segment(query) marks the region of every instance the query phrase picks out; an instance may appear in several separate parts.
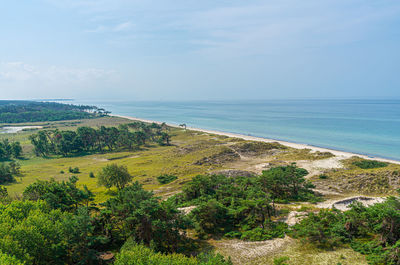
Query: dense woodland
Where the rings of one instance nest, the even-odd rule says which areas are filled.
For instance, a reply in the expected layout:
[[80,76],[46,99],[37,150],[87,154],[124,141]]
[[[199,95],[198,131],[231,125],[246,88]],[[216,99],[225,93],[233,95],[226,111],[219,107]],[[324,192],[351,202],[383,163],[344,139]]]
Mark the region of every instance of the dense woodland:
[[52,102],[21,101],[14,101],[2,100],[0,103],[0,123],[20,123],[29,122],[52,121],[84,119],[99,117],[108,115],[110,113],[103,109],[91,106],[64,104]]

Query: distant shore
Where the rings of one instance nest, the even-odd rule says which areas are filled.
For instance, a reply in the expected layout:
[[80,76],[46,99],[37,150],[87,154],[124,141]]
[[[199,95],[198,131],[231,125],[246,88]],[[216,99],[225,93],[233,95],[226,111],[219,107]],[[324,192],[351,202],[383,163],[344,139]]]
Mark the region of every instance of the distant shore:
[[[277,142],[283,145],[297,149],[309,149],[315,152],[329,152],[333,154],[337,157],[341,159],[347,159],[351,157],[356,156],[365,159],[391,163],[400,164],[400,161],[396,160],[382,158],[378,157],[374,157],[361,154],[354,153],[325,148],[315,146],[306,144],[296,143],[278,140],[266,138],[233,133],[205,129],[192,127],[186,127],[187,130],[191,130],[196,131],[218,135],[228,136],[229,137],[240,138],[246,140],[265,142]],[[160,124],[163,122],[150,120],[135,117],[119,115],[113,115],[112,116],[138,121],[149,123],[155,123]],[[179,128],[183,128],[173,124],[166,124],[169,126]]]

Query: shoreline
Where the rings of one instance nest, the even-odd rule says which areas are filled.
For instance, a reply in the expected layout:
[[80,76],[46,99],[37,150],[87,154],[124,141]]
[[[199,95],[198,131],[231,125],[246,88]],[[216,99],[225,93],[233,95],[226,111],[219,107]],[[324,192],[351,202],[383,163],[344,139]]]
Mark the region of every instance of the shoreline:
[[[245,140],[265,142],[277,142],[281,144],[292,148],[299,149],[309,149],[315,152],[330,152],[341,160],[350,158],[354,156],[369,160],[374,160],[396,164],[400,164],[399,160],[388,159],[379,157],[374,157],[361,154],[343,151],[315,146],[307,144],[297,143],[273,139],[247,135],[227,132],[212,130],[205,129],[193,127],[186,127],[187,130],[199,131],[200,132],[218,135],[244,139]],[[139,121],[149,123],[163,124],[161,123],[163,122],[144,119],[130,116],[118,115],[114,114],[110,116],[113,116],[123,118],[135,121]],[[183,128],[179,126],[174,124],[165,123],[170,127]]]

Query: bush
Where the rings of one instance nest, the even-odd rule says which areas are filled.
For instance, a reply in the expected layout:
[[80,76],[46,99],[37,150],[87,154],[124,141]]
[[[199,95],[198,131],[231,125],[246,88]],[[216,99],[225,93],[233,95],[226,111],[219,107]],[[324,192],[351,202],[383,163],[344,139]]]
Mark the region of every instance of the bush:
[[264,229],[260,227],[247,231],[243,232],[241,238],[242,240],[253,241],[260,241],[269,240],[275,238],[283,238],[288,229],[286,228],[288,228],[287,224],[279,222],[280,223],[274,223],[270,222],[266,228]]
[[166,254],[158,253],[142,245],[136,244],[132,239],[128,239],[128,240],[121,249],[120,253],[116,255],[115,265],[142,265],[146,264],[151,265],[232,265],[232,262],[230,260],[226,261],[220,254],[214,255],[209,253],[205,254],[204,253],[200,254],[197,258],[193,257],[187,257],[181,254]]
[[364,169],[368,169],[379,168],[388,166],[388,163],[378,161],[374,160],[359,160],[361,161],[356,161],[352,163],[354,165],[360,168]]
[[167,184],[177,179],[178,177],[174,175],[163,174],[163,175],[158,176],[157,179],[160,184]]
[[61,169],[60,174],[64,174],[65,172],[62,170]]
[[241,238],[242,234],[241,232],[237,231],[232,231],[227,233],[223,236],[225,237],[228,238]]
[[95,176],[93,172],[90,172],[89,175],[90,178],[95,178]]
[[80,172],[79,168],[77,167],[75,167],[75,168],[69,167],[69,172],[75,174],[79,174]]
[[323,175],[319,175],[319,179],[326,179],[329,177],[326,175],[321,174]]
[[275,258],[274,261],[274,265],[288,265],[288,263],[285,263],[290,260],[289,257],[285,256],[283,256],[281,257]]
[[21,265],[25,264],[13,256],[7,255],[9,254],[5,254],[1,252],[0,253],[0,264],[3,265]]

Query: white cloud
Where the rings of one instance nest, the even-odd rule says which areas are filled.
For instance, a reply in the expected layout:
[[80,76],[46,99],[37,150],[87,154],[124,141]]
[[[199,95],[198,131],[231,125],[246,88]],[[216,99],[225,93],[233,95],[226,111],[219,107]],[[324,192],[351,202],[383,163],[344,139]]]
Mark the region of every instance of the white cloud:
[[21,62],[0,62],[0,81],[22,82],[31,81],[38,81],[46,83],[53,83],[64,82],[71,83],[88,82],[112,78],[116,75],[116,71],[96,68],[72,68],[56,66],[42,67],[32,65]]
[[95,28],[96,29],[86,30],[86,32],[93,33],[97,33],[116,32],[125,32],[130,30],[133,29],[133,25],[134,26],[130,21],[126,21],[112,26],[108,26],[100,25]]

